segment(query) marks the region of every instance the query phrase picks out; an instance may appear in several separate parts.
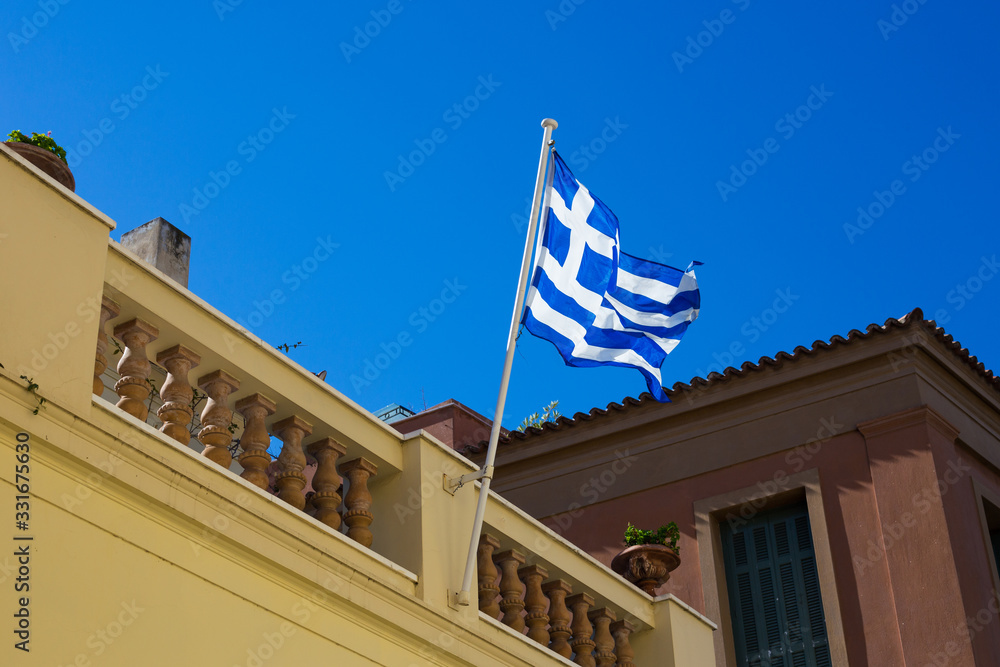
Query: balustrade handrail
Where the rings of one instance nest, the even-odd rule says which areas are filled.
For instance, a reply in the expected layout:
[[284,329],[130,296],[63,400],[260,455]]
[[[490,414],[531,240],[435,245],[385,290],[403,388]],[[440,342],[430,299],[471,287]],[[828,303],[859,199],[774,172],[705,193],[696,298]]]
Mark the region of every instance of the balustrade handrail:
[[[176,283],[111,241],[108,248],[105,282],[95,357],[94,394],[104,394],[104,378],[115,375],[108,368],[109,331],[123,348],[113,388],[118,408],[142,421],[150,421],[180,445],[192,447],[220,468],[231,469],[249,482],[276,495],[291,508],[308,513],[335,530],[346,529],[347,536],[368,548],[374,544],[371,483],[403,470],[399,433]],[[268,450],[273,435],[282,441],[281,453],[273,460]],[[232,461],[233,437],[239,435],[238,465]],[[235,413],[241,415],[244,423],[241,432],[233,421]],[[311,481],[305,477],[308,464],[317,466]],[[195,429],[194,408],[204,404]],[[165,376],[158,390],[152,377]],[[193,384],[204,393],[196,400]],[[163,373],[154,373],[153,360]],[[157,402],[155,417],[149,413]]]
[[598,561],[495,493],[490,498],[478,555],[479,604],[481,612],[568,659],[572,657],[578,665],[634,666],[630,635],[654,628],[653,600]]

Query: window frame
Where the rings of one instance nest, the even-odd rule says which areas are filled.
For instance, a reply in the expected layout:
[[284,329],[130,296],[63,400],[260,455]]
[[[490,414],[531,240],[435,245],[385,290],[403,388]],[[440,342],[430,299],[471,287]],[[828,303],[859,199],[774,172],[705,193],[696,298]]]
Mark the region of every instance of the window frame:
[[834,665],[848,665],[847,655],[829,538],[824,510],[818,468],[813,468],[788,476],[786,483],[772,493],[766,495],[758,484],[697,501],[694,505],[697,538],[706,616],[718,625],[720,631],[714,634],[717,667],[733,667],[736,663],[735,648],[722,545],[720,524],[733,515],[740,516],[741,510],[752,511],[754,515],[762,511],[784,507],[804,500],[810,522],[831,657]]
[[1000,575],[997,565],[1000,554],[994,554],[985,503],[992,505],[995,509],[1000,510],[1000,497],[991,490],[981,484],[977,479],[972,478],[973,489],[981,524],[982,534],[985,544],[985,555],[989,563],[994,590],[994,594],[1000,597]]

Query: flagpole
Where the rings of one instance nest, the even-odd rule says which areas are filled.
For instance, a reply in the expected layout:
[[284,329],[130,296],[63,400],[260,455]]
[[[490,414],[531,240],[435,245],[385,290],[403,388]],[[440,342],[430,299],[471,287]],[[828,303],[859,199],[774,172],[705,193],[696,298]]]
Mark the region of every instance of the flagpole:
[[[535,245],[537,224],[545,180],[546,162],[549,152],[552,132],[559,124],[553,119],[546,118],[540,123],[544,130],[527,237],[524,250],[518,287],[507,344],[505,361],[485,463],[481,471],[470,478],[482,480],[475,519],[462,586],[456,598],[459,605],[468,606],[470,602],[470,592],[477,554],[491,481],[509,380],[515,348],[517,332],[521,316],[532,255]],[[459,486],[464,482],[466,475],[457,481]]]

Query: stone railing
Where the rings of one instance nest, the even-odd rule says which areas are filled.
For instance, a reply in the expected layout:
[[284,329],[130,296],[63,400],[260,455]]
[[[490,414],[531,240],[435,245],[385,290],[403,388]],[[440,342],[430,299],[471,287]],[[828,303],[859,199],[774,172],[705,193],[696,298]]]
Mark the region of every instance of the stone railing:
[[499,620],[517,632],[526,632],[527,637],[567,659],[573,658],[577,664],[592,667],[634,667],[634,654],[629,637],[637,627],[625,617],[632,615],[608,605],[596,607],[594,594],[583,584],[571,582],[552,574],[549,567],[538,562],[527,564],[527,553],[516,548],[510,548],[497,537],[489,533],[483,533],[478,550],[478,601],[480,612]]
[[[668,651],[650,653],[649,647],[659,642],[647,640],[664,625],[671,625],[666,608],[674,604],[674,612],[681,608],[672,600],[657,602],[587,554],[500,497],[493,495],[487,505],[486,520],[478,550],[478,601],[481,615],[494,619],[555,653],[580,665],[600,667],[673,664],[668,658]],[[633,637],[643,639],[644,652],[633,650]],[[681,615],[680,623],[689,622]]]
[[[231,470],[247,481],[366,547],[373,547],[373,498],[369,483],[379,472],[399,472],[398,437],[373,417],[365,439],[345,432],[322,417],[331,411],[303,405],[325,397],[315,386],[323,382],[300,369],[288,388],[261,381],[262,368],[289,364],[236,326],[221,335],[222,346],[208,342],[220,335],[202,337],[179,326],[183,322],[198,322],[200,304],[180,299],[161,316],[147,303],[146,280],[114,280],[107,282],[101,305],[92,390],[131,416],[153,426],[182,446],[191,448],[219,467]],[[138,270],[133,259],[112,244],[108,257],[110,275],[128,275]],[[272,438],[280,439],[280,453],[272,458]],[[382,440],[385,446],[376,452],[366,444]],[[327,394],[327,405],[344,403]],[[180,308],[188,317],[170,316]],[[185,296],[165,291],[166,297]]]

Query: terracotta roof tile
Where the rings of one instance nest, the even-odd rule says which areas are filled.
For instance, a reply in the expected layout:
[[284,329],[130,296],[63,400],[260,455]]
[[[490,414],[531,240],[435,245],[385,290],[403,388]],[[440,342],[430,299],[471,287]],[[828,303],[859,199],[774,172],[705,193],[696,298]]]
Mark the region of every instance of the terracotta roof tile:
[[[773,357],[762,357],[756,363],[747,361],[738,368],[728,367],[722,373],[716,372],[709,373],[705,378],[695,377],[689,383],[678,382],[666,391],[667,396],[674,400],[693,390],[699,390],[741,378],[753,373],[782,366],[786,361],[793,362],[805,357],[820,354],[824,351],[897,330],[919,325],[962,360],[991,385],[1000,390],[1000,379],[965,348],[932,320],[924,320],[922,309],[916,308],[900,318],[890,318],[883,324],[869,324],[864,331],[852,330],[844,337],[835,334],[829,341],[817,340],[810,347],[798,346],[790,353],[781,350]],[[501,437],[499,444],[504,445],[540,436],[548,432],[579,426],[591,421],[638,406],[658,403],[648,392],[644,392],[637,398],[627,397],[620,403],[610,402],[605,409],[593,408],[587,413],[578,412],[571,418],[562,416],[553,422],[546,422],[540,427],[530,427],[523,432],[511,431],[507,437]],[[484,440],[476,445],[465,446],[459,453],[469,456],[484,452],[488,443]]]

